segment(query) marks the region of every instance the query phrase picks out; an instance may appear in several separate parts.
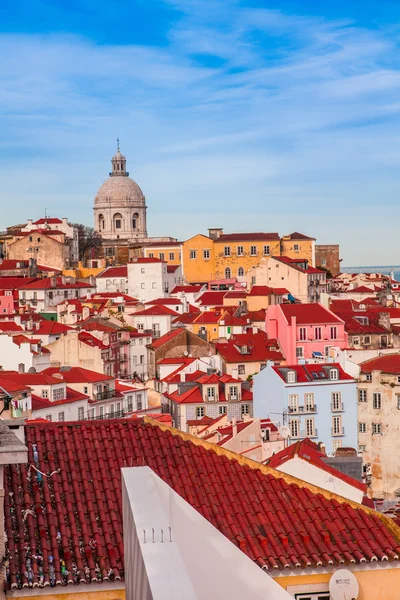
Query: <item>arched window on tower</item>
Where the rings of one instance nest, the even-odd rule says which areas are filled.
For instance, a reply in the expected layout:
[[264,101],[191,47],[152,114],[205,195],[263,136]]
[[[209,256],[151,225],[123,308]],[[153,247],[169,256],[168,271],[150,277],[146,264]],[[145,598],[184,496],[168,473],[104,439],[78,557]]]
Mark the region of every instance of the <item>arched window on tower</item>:
[[100,214],[98,218],[98,227],[99,231],[101,231],[105,229],[105,222],[104,215],[102,214]]
[[138,213],[134,213],[132,217],[132,229],[134,230],[138,229],[139,216]]
[[122,216],[120,213],[116,213],[113,217],[113,225],[114,230],[118,230],[122,229]]
[[231,277],[231,270],[228,266],[225,270],[225,279],[230,279]]
[[244,275],[244,271],[243,267],[239,267],[238,270],[238,277],[243,277]]

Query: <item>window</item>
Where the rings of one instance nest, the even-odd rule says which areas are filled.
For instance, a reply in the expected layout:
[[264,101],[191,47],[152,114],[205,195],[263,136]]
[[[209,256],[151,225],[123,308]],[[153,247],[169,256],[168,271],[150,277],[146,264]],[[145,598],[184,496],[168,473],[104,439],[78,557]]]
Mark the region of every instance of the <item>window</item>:
[[78,410],[78,420],[83,420],[84,418],[84,407],[79,407]]
[[[154,258],[154,253],[149,253],[148,256],[150,258]],[[143,273],[143,270],[142,271]]]
[[327,262],[326,259],[322,259],[321,262],[321,266],[326,267]]
[[227,413],[227,406],[219,406],[219,415],[222,415]]
[[142,410],[142,394],[140,393],[138,394],[137,395],[137,410]]
[[117,229],[121,229],[121,221],[120,219],[116,219],[115,222],[115,228]]
[[314,425],[314,419],[312,418],[308,418],[310,419],[306,419],[306,434],[308,437],[313,436],[314,436],[315,432]]
[[195,250],[190,250],[190,259],[196,259],[197,253],[197,251]]
[[360,344],[360,338],[358,337],[354,337],[353,340],[353,345],[355,346],[359,346]]
[[252,276],[251,279],[251,284],[253,287],[256,283],[256,276]]
[[373,408],[376,409],[381,409],[381,394],[379,393],[373,393]]
[[400,409],[400,394],[396,394],[397,408],[399,411]]
[[304,341],[308,338],[306,338],[307,331],[305,327],[300,327],[299,330],[299,339],[300,341]]
[[53,389],[52,395],[53,401],[63,400],[65,397],[64,389],[63,388],[59,388],[57,389]]
[[330,379],[333,380],[338,380],[339,378],[339,374],[337,369],[331,369],[330,372]]
[[41,393],[41,397],[44,398],[48,398],[48,390],[46,389],[42,389]]
[[332,340],[336,340],[337,338],[337,327],[330,327],[330,337]]
[[289,397],[289,412],[297,412],[298,410],[298,395],[296,394],[290,394]]
[[170,261],[174,261],[175,259],[175,253],[169,253],[169,259]]
[[241,407],[241,413],[242,415],[247,414],[249,414],[249,404],[242,404]]
[[366,374],[366,380],[367,382],[371,382],[372,380],[372,375],[373,374],[370,373]]
[[290,383],[295,383],[296,381],[296,372],[294,371],[289,371],[287,374],[287,382]]
[[242,246],[238,246],[237,249],[237,255],[239,256],[243,256],[244,254],[244,247]]
[[214,401],[215,399],[215,388],[213,387],[207,387],[207,397],[208,401]]
[[333,443],[333,451],[335,451],[339,448],[342,447],[342,441],[340,440],[334,440]]
[[257,254],[257,246],[250,246],[250,255],[252,256],[256,256]]
[[359,422],[359,433],[366,433],[367,429],[366,423],[364,422]]
[[84,394],[88,394],[88,386],[84,386],[83,390],[84,388]]
[[245,273],[244,274],[244,270],[243,267],[239,267],[238,270],[238,277],[243,277]]
[[128,412],[132,412],[133,410],[133,405],[132,396],[128,396],[127,399],[127,410]]
[[371,337],[369,336],[364,336],[363,341],[365,345],[370,345],[371,343]]
[[299,422],[296,418],[296,420],[292,420],[290,421],[290,425],[291,437],[298,437],[299,433]]
[[228,266],[225,270],[225,279],[230,279],[231,277],[231,270]]
[[296,347],[296,357],[299,358],[303,358],[304,356],[304,348],[302,347]]
[[294,251],[297,252],[299,251],[299,246],[298,244],[294,244]]
[[260,371],[266,368],[266,363],[260,363]]
[[332,409],[333,411],[337,410],[341,410],[341,393],[339,392],[333,392],[332,395]]
[[52,300],[53,298],[53,293],[54,292],[50,291],[49,290],[48,295],[49,300]]
[[366,450],[366,445],[362,444],[363,445],[359,445],[359,452],[365,452]]
[[204,416],[205,412],[205,411],[204,407],[200,406],[199,406],[197,407],[196,408],[196,418],[202,418]]
[[141,289],[145,289],[145,283],[143,283],[145,282],[141,283]]
[[58,412],[58,421],[60,422],[64,422],[65,420],[65,414],[64,412],[60,412],[59,414]]
[[224,247],[224,256],[227,257],[231,256],[231,250],[229,246],[228,247]]
[[314,336],[315,340],[321,340],[322,338],[322,328],[320,327],[315,327]]
[[98,416],[101,418],[103,418],[104,414],[104,407],[102,406],[99,407]]
[[263,249],[263,253],[265,256],[270,255],[270,246],[266,245]]
[[159,258],[160,260],[164,260],[165,258],[165,254],[162,252],[159,253]]
[[156,282],[152,282],[152,289],[156,289]]
[[207,260],[210,258],[210,250],[206,249],[207,250],[203,250],[203,257],[206,261]]
[[306,393],[304,398],[305,402],[306,411],[310,411],[314,410],[314,394],[312,393]]
[[230,386],[229,389],[229,396],[230,400],[237,400],[238,398],[238,390],[237,386]]
[[342,417],[340,416],[336,416],[332,418],[332,434],[335,435],[339,435],[343,434],[342,425]]
[[381,423],[372,423],[372,434],[381,434],[382,432],[382,427]]
[[241,375],[245,375],[245,365],[241,364],[243,365],[238,365],[238,374]]
[[116,410],[117,416],[120,416],[121,410],[121,404],[119,401],[116,405]]
[[48,415],[46,415],[46,420],[51,422],[52,420],[52,415],[50,414]]

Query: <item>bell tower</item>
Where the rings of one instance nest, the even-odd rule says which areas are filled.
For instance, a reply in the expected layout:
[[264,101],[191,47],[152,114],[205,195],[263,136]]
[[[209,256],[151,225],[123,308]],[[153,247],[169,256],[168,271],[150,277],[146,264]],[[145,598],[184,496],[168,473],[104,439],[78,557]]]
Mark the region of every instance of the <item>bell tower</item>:
[[112,166],[112,171],[109,173],[110,177],[121,176],[128,177],[129,173],[126,170],[126,158],[120,151],[120,146],[119,142],[121,141],[117,137],[117,151],[115,155],[111,158]]

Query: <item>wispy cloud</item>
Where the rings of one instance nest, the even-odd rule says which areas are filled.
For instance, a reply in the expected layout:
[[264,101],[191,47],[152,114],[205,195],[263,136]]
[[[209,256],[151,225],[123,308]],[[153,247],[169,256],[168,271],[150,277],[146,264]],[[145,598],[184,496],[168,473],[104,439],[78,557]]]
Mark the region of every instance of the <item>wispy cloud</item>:
[[[250,227],[284,231],[302,228],[312,235],[322,231],[322,241],[341,242],[349,257],[354,255],[352,240],[343,224],[350,204],[370,214],[377,210],[384,192],[386,204],[396,213],[400,182],[398,174],[398,92],[400,76],[396,31],[382,29],[368,30],[345,18],[332,19],[250,7],[250,2],[237,0],[169,0],[164,3],[171,11],[165,43],[128,43],[118,44],[74,31],[61,34],[0,34],[0,54],[7,59],[0,62],[0,153],[0,191],[4,206],[0,226],[22,220],[45,207],[90,222],[93,195],[108,171],[108,160],[117,134],[121,137],[132,175],[137,178],[147,196],[152,233],[187,237],[216,219],[230,229]],[[385,238],[379,261],[389,260],[393,249]],[[366,240],[363,248],[372,255],[372,251]]]

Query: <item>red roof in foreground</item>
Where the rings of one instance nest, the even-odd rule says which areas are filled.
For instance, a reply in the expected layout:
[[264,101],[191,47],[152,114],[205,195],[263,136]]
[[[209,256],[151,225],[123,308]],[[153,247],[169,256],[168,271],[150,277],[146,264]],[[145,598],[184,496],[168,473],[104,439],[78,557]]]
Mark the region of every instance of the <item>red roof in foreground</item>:
[[317,444],[307,438],[293,444],[277,453],[267,460],[265,463],[274,468],[278,469],[281,465],[297,456],[300,458],[340,479],[358,489],[366,493],[367,489],[366,484],[353,478],[330,465],[325,462],[326,455],[320,451]]
[[[383,515],[272,469],[236,455],[216,446],[160,424],[143,422],[140,418],[125,420],[67,423],[28,423],[25,429],[29,463],[7,467],[5,473],[5,526],[10,553],[9,582],[14,589],[18,584],[27,585],[26,567],[27,545],[31,556],[42,555],[44,583],[50,584],[48,555],[54,556],[55,584],[87,584],[108,579],[122,579],[124,575],[121,468],[127,465],[147,465],[258,565],[267,569],[301,568],[354,563],[400,559],[400,528]],[[38,473],[32,469],[28,480],[28,464],[35,464],[33,445],[37,450],[37,469],[51,475],[38,482]],[[33,585],[39,582],[37,563],[33,558]],[[60,573],[60,558],[65,561],[66,573]]]
[[297,325],[308,324],[319,324],[342,323],[341,319],[318,303],[307,303],[305,304],[281,304],[280,307],[285,316],[288,323],[290,323],[292,316],[296,317],[296,321]]
[[400,374],[400,353],[394,354],[388,354],[388,355],[368,360],[360,364],[362,374],[363,373],[369,373],[375,370],[383,372],[389,374]]
[[127,278],[127,265],[123,265],[121,266],[109,267],[107,268],[96,276],[98,278]]

